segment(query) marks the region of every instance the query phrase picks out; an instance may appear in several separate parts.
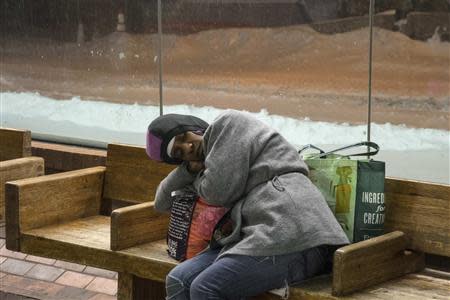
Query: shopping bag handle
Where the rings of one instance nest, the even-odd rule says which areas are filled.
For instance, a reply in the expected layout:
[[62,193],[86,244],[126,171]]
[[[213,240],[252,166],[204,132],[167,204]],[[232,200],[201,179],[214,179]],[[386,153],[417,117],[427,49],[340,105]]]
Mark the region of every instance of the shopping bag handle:
[[345,156],[371,156],[376,155],[379,151],[379,145],[373,142],[365,141],[367,142],[362,142],[354,144],[340,148],[332,150],[333,151],[326,152],[320,148],[311,144],[309,144],[300,149],[298,152],[300,154],[304,151],[308,149],[314,149],[319,151],[321,153],[317,154],[316,158],[323,158],[331,154],[336,154],[336,152],[362,146],[367,146],[373,149],[372,151],[369,151],[347,155]]
[[300,154],[304,151],[308,149],[314,149],[319,151],[321,155],[322,154],[326,152],[320,148],[318,148],[318,147],[311,144],[309,144],[305,146],[299,150],[298,149],[298,154]]
[[371,148],[374,150],[370,151],[369,149],[365,152],[358,153],[346,155],[344,156],[371,156],[376,155],[379,151],[379,145],[373,142],[365,141],[340,148],[324,153],[320,153],[317,158],[320,158],[325,157],[330,154],[336,154],[336,152],[353,148],[363,146],[368,146],[366,147]]

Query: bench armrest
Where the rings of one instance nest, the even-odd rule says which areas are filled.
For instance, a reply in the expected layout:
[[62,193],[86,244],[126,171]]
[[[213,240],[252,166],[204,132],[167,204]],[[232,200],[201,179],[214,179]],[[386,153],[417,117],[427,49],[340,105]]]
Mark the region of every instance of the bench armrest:
[[111,250],[120,250],[141,244],[158,240],[165,239],[166,237],[169,220],[169,215],[167,214],[157,212],[154,208],[154,202],[148,202],[114,210],[111,215]]
[[3,174],[14,173],[18,173],[16,179],[21,179],[25,177],[21,177],[22,174],[26,175],[30,173],[37,176],[44,174],[44,159],[40,157],[31,156],[31,157],[20,158],[9,160],[4,161],[0,161],[0,170]]
[[405,234],[400,231],[396,231],[364,241],[352,244],[338,249],[334,255],[332,293],[335,296],[342,296],[409,273],[419,271],[425,267],[424,254],[406,250],[409,242]]
[[35,177],[40,176],[44,174],[44,162],[43,158],[37,157],[28,157],[26,158],[21,158],[4,161],[0,161],[0,220],[4,220],[5,212],[5,182],[19,179]]
[[31,229],[69,221],[80,218],[99,214],[101,204],[103,183],[105,167],[94,167],[86,169],[67,172],[8,182],[5,184],[6,192],[6,233],[7,237],[6,241],[6,245],[9,250],[20,251],[20,233]]

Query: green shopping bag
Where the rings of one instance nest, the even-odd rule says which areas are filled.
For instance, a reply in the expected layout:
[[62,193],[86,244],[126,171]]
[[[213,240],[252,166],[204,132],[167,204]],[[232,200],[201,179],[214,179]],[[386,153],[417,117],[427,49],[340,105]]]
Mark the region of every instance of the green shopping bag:
[[[378,145],[372,142],[363,142],[326,152],[312,145],[307,146],[300,150],[299,155],[310,147],[319,151],[321,153],[309,154],[304,154],[303,158],[310,169],[310,179],[322,193],[335,216],[347,235],[350,241],[356,242],[383,234],[385,207],[384,196],[385,162],[366,159],[350,159],[354,156],[372,156],[378,153],[379,149]],[[367,152],[348,155],[341,155],[337,152],[361,146],[367,146]]]

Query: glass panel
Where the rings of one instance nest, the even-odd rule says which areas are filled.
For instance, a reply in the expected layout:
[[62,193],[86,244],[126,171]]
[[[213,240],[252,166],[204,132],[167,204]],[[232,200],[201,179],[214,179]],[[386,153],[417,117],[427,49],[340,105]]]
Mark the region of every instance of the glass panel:
[[[449,62],[450,49],[449,4],[446,0],[437,1],[376,1],[376,19],[378,27],[374,28],[373,65],[373,122],[373,139],[381,145],[380,159],[386,160],[387,175],[403,178],[417,179],[426,181],[450,183],[449,174]],[[381,27],[379,22],[387,23],[388,27]]]
[[158,75],[155,60],[157,45],[156,1],[93,1],[3,0],[1,4],[1,40],[0,44],[1,58],[1,126],[31,129],[34,137],[72,143],[102,146],[106,143],[114,141],[143,144],[145,131],[150,118],[159,115]]
[[227,108],[250,111],[280,130],[285,137],[297,146],[313,143],[329,150],[333,147],[351,144],[365,139],[367,111],[368,59],[368,5],[352,5],[347,1],[266,1],[173,1],[163,1],[164,77],[164,113],[174,112],[194,114],[210,122],[223,110]]

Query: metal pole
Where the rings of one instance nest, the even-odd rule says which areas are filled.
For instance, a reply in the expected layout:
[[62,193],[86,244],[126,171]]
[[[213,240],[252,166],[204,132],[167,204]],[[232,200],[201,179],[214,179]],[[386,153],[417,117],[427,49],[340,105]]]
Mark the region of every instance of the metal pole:
[[159,39],[158,50],[159,74],[159,92],[160,104],[159,102],[160,108],[160,115],[163,115],[163,83],[162,74],[163,70],[162,63],[162,44],[163,40],[162,33],[162,5],[161,0],[158,0],[157,8],[158,28],[158,35]]
[[[374,6],[375,0],[370,0],[369,17],[369,27],[370,31],[369,46],[369,60],[368,93],[368,111],[367,132],[367,141],[371,142],[371,104],[372,98],[371,100],[372,80],[372,61],[373,39],[373,22]],[[370,155],[366,158],[370,159]],[[368,146],[368,153],[369,151],[370,150]]]

